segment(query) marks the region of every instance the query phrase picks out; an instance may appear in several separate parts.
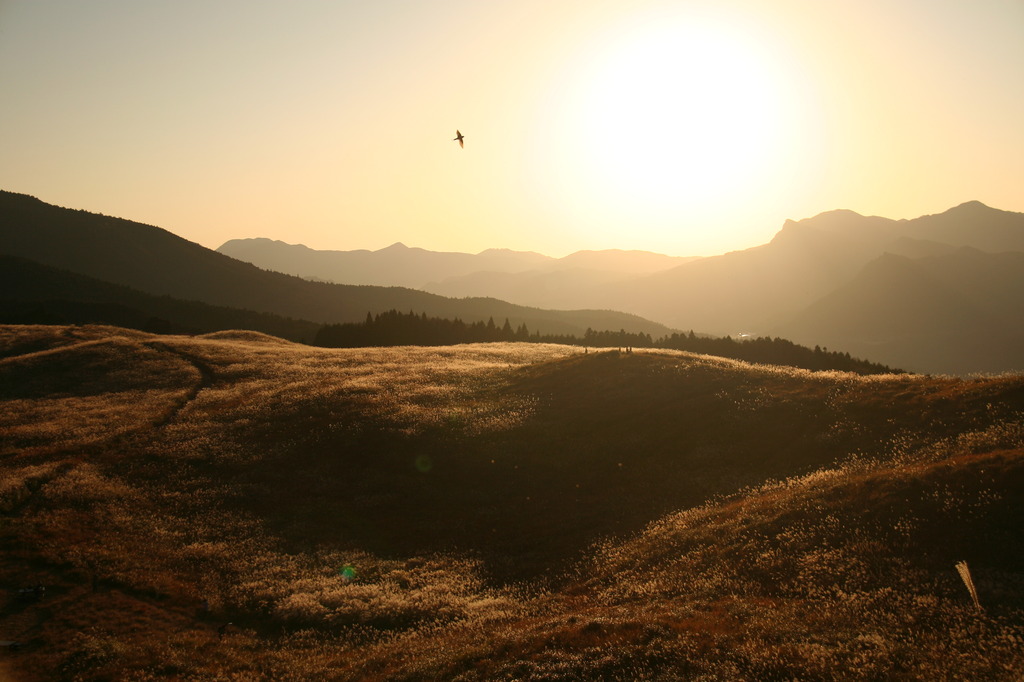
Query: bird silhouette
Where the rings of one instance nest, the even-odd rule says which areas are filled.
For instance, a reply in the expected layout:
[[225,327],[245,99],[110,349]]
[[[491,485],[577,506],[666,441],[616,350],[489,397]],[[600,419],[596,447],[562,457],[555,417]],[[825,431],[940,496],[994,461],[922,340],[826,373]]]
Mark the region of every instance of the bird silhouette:
[[457,137],[452,139],[455,141],[458,141],[460,145],[460,148],[464,148],[464,137],[458,129],[457,130]]

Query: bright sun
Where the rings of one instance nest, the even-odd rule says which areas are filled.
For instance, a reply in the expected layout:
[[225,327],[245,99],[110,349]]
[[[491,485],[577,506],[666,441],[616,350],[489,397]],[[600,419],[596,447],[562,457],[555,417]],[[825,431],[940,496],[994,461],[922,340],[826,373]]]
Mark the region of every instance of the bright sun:
[[793,103],[769,50],[723,25],[704,22],[671,22],[658,26],[644,25],[612,44],[602,46],[600,56],[589,61],[571,94],[573,112],[569,130],[576,173],[583,175],[590,197],[617,213],[679,225],[678,216],[719,212],[724,204],[761,199],[778,189],[780,173],[797,136]]

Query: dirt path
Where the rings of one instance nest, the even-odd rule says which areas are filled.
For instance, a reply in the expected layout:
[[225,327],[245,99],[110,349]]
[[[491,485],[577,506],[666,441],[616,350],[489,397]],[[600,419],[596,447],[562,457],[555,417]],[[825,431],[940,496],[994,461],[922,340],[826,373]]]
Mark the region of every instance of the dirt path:
[[195,400],[201,391],[212,386],[216,380],[216,375],[212,367],[203,359],[193,354],[181,350],[160,341],[148,341],[145,345],[158,351],[174,355],[195,367],[200,374],[200,380],[187,392],[185,396],[174,405],[165,416],[158,421],[154,426],[159,427],[165,426],[173,421],[189,404]]

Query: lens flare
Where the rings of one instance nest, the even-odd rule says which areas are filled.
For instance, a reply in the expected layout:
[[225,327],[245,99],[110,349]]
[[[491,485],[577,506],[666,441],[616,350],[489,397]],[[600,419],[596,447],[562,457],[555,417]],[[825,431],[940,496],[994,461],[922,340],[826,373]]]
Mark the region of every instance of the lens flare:
[[354,581],[357,577],[358,573],[355,567],[350,564],[346,564],[338,569],[338,573],[344,583],[349,583]]
[[433,460],[428,454],[420,454],[415,458],[414,465],[417,470],[421,473],[427,473],[431,471],[433,467]]

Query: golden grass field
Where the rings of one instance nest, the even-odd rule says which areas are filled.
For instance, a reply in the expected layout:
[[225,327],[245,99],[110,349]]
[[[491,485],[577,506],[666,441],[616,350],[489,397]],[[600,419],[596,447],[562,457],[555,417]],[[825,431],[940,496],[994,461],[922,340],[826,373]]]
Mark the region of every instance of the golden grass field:
[[[20,642],[0,649],[0,673],[14,680],[790,680],[1018,680],[1024,677],[1024,377],[956,378],[807,372],[670,351],[599,352],[561,345],[511,344],[330,350],[297,345],[253,332],[223,332],[200,337],[159,336],[109,327],[0,326],[0,640]],[[982,609],[977,609],[955,566],[967,561]]]

